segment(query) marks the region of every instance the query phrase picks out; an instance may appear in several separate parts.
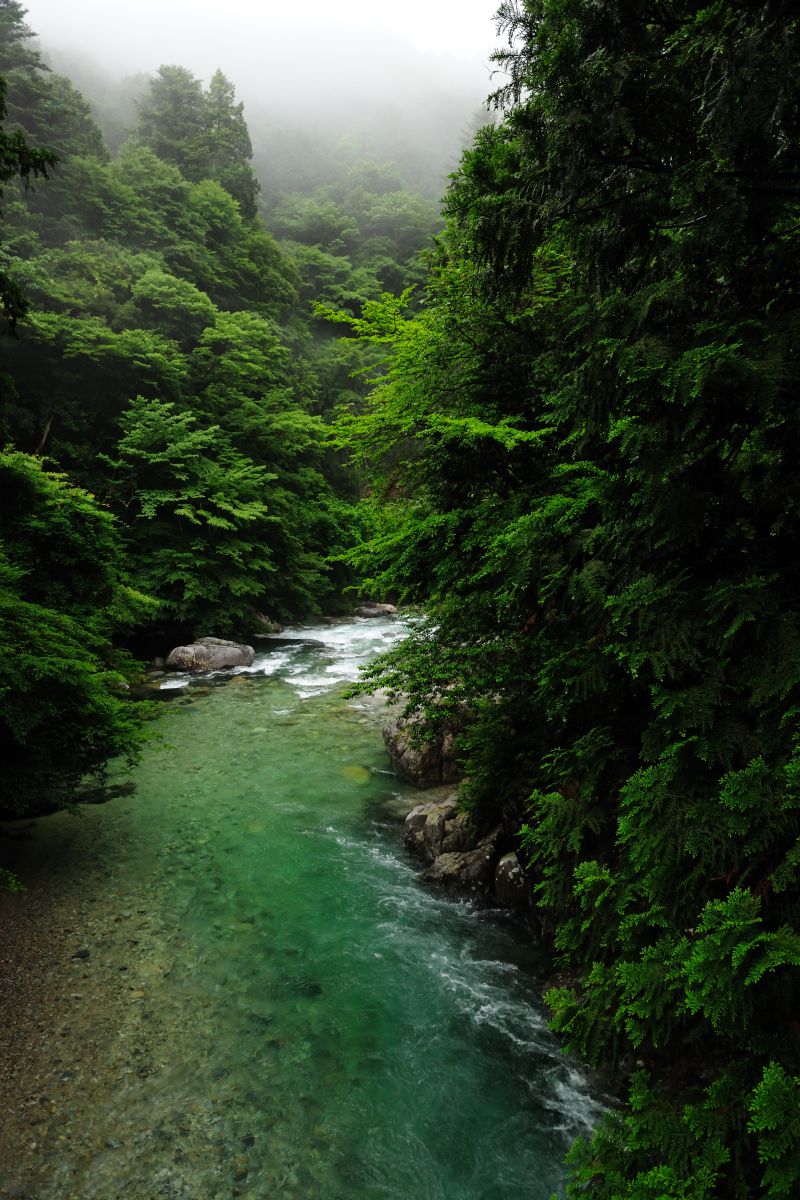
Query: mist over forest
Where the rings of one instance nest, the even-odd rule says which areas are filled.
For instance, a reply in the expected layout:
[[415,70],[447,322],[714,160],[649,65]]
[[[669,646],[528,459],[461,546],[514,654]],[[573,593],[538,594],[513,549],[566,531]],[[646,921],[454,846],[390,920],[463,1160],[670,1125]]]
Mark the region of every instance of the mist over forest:
[[[444,36],[439,47],[415,45],[408,36],[387,29],[330,23],[319,29],[312,13],[294,23],[282,10],[258,12],[253,28],[240,27],[217,42],[203,24],[191,39],[181,38],[176,29],[161,29],[159,14],[152,13],[153,37],[138,49],[120,39],[110,55],[94,44],[89,12],[83,18],[85,37],[70,37],[56,21],[54,34],[40,33],[42,56],[56,71],[69,77],[90,101],[109,145],[115,150],[136,125],[136,101],[147,87],[147,76],[164,63],[179,63],[207,81],[218,67],[235,83],[238,99],[244,102],[254,151],[253,164],[266,193],[286,188],[290,177],[318,181],[340,156],[339,146],[396,165],[407,183],[437,201],[477,125],[489,119],[485,100],[496,84],[488,58],[496,39],[490,4],[479,19],[474,12],[469,29],[473,44],[459,54]],[[76,22],[86,6],[78,5],[73,11]],[[33,5],[28,20],[34,20],[41,5]],[[146,8],[139,21],[149,20]]]

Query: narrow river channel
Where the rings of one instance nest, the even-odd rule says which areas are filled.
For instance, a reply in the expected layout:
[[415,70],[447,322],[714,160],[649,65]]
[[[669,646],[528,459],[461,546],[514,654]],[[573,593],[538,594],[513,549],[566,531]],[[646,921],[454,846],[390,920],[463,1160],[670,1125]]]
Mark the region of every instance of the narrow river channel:
[[[134,775],[135,791],[71,817],[60,813],[29,828],[20,870],[33,889],[43,879],[64,904],[57,1016],[41,1034],[47,1077],[20,1098],[18,1155],[0,1165],[0,1195],[39,1200],[149,1200],[156,1197],[265,1200],[546,1200],[561,1188],[561,1160],[572,1136],[589,1128],[599,1109],[578,1069],[562,1057],[546,1028],[533,949],[508,916],[422,887],[402,845],[401,816],[420,795],[389,773],[380,736],[381,715],[374,701],[342,699],[343,684],[404,630],[398,622],[374,620],[286,632],[299,642],[261,652],[249,670],[192,683],[153,723],[165,742],[151,745]],[[25,895],[9,900],[5,918],[25,904]]]

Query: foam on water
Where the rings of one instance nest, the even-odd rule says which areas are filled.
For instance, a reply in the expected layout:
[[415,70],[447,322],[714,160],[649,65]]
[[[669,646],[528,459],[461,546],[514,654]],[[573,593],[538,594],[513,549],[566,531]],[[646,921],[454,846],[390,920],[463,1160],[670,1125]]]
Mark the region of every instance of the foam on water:
[[[326,626],[306,625],[288,627],[280,634],[261,638],[253,665],[203,674],[202,681],[221,681],[232,676],[276,676],[285,680],[294,688],[301,699],[311,698],[357,678],[360,667],[407,635],[408,623],[398,618],[384,617],[354,620]],[[159,686],[165,690],[185,687],[198,680],[198,676],[184,671],[164,678]],[[286,645],[293,640],[297,645]]]

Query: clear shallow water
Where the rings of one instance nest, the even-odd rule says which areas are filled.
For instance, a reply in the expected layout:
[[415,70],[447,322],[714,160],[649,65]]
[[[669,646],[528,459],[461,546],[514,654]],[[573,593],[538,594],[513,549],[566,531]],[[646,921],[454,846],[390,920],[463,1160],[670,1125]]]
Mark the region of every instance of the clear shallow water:
[[421,796],[388,773],[374,702],[341,699],[341,683],[402,632],[398,623],[372,621],[288,632],[287,636],[318,639],[325,647],[277,645],[211,688],[201,680],[157,722],[170,747],[151,751],[135,775],[136,795],[95,810],[110,834],[125,829],[125,855],[109,867],[111,893],[142,907],[138,937],[130,938],[129,911],[117,918],[121,943],[103,947],[116,969],[125,943],[135,948],[129,985],[129,1020],[117,1035],[131,1046],[131,1065],[100,1082],[82,1169],[62,1149],[35,1195],[104,1200],[117,1196],[321,1200],[545,1200],[560,1187],[561,1161],[572,1136],[588,1129],[599,1110],[578,1070],[561,1056],[545,1025],[530,948],[507,917],[422,887],[402,847],[399,814]]

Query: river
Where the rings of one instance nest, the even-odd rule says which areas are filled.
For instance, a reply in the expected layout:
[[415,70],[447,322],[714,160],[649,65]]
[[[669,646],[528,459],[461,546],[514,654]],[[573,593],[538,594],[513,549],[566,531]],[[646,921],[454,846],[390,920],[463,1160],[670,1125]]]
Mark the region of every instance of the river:
[[[534,948],[508,915],[420,886],[417,866],[404,854],[400,817],[420,795],[390,774],[379,734],[381,714],[374,700],[342,699],[343,684],[404,631],[401,622],[383,619],[287,631],[282,642],[259,654],[252,668],[192,683],[152,723],[164,742],[151,745],[134,775],[135,793],[22,827],[28,838],[18,868],[32,892],[45,884],[60,906],[62,958],[51,969],[59,993],[42,1040],[36,1085],[19,1096],[17,1155],[1,1167],[0,1195],[39,1200],[150,1200],[155,1197],[264,1200],[546,1200],[561,1189],[562,1159],[573,1135],[588,1131],[600,1108],[579,1069],[561,1056],[546,1027]],[[6,914],[25,903],[25,896],[7,899]]]

